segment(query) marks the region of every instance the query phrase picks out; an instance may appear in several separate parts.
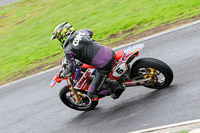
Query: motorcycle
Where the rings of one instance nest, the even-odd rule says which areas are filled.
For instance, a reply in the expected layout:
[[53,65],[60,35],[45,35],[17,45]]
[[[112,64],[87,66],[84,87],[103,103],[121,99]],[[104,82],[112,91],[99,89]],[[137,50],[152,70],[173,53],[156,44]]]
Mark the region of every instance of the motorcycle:
[[[126,87],[130,87],[142,85],[148,88],[155,89],[162,89],[168,87],[171,83],[173,79],[173,73],[171,68],[164,62],[157,59],[151,58],[143,58],[136,60],[133,59],[138,56],[140,51],[141,51],[145,44],[138,44],[133,46],[115,53],[115,62],[112,70],[103,84],[104,88],[112,85],[113,81],[117,81],[118,83],[123,85]],[[67,82],[67,85],[62,88],[59,94],[61,101],[67,106],[73,109],[81,111],[88,111],[93,109],[98,105],[99,100],[93,100],[88,97],[87,94],[88,89],[91,82],[94,77],[96,72],[95,68],[86,64],[83,64],[79,67],[78,67],[76,72],[74,73],[72,78],[64,77],[66,78],[59,78],[59,72],[55,75],[51,83],[51,88],[57,83],[59,83],[64,80]]]

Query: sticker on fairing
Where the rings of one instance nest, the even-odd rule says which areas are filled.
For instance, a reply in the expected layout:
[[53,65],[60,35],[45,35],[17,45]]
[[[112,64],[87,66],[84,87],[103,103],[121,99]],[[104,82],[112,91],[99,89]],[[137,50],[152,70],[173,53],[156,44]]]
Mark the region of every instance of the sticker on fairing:
[[51,83],[51,89],[56,83],[56,81],[53,79]]
[[92,74],[94,74],[92,73],[96,70],[94,69],[92,69],[88,68],[87,70],[78,82],[75,86],[74,88],[76,89],[80,89],[84,86],[87,81],[89,76]]
[[124,74],[125,71],[126,73],[127,68],[126,63],[119,63],[114,69],[113,76],[115,77],[119,77]]
[[144,44],[139,44],[137,45],[136,45],[132,47],[130,47],[124,51],[123,57],[122,60],[123,61],[127,59],[127,57],[130,57],[128,56],[139,51],[144,47]]

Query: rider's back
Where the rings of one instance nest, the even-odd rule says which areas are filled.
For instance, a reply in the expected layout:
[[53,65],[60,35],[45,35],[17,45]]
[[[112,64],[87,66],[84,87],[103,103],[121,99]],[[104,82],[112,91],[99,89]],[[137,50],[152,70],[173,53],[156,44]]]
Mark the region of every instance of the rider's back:
[[96,68],[101,68],[105,66],[110,60],[112,57],[112,50],[109,48],[100,44],[91,38],[92,37],[91,32],[93,31],[89,30],[80,30],[75,32],[74,32],[70,38],[69,37],[68,45],[65,49],[65,53],[69,53],[70,54],[80,61],[87,64],[92,66]]

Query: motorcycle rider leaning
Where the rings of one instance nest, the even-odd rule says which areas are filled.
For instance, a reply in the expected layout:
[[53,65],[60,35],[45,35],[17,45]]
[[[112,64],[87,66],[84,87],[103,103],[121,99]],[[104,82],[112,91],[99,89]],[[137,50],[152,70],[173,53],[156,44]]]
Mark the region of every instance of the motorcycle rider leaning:
[[92,29],[88,29],[76,31],[73,26],[68,23],[69,22],[65,22],[60,24],[56,27],[50,40],[52,40],[56,38],[60,41],[60,45],[62,49],[64,49],[66,59],[62,66],[64,69],[60,72],[63,76],[64,77],[68,77],[72,76],[76,69],[76,63],[75,59],[77,59],[81,62],[85,63],[92,66],[96,68],[96,72],[95,77],[89,87],[87,96],[88,95],[91,99],[95,100],[99,100],[98,99],[108,95],[111,95],[112,98],[117,99],[121,95],[125,88],[116,81],[114,84],[116,88],[112,89],[113,88],[100,89],[102,85],[106,79],[111,70],[115,60],[115,52],[111,49],[107,47],[100,44],[94,40],[92,39],[93,33]]

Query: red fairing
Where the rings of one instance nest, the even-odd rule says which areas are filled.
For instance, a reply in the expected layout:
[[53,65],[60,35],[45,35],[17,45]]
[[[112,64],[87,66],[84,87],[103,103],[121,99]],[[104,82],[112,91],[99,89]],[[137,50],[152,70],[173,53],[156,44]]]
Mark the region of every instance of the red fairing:
[[[124,50],[122,50],[115,53],[115,61],[119,60],[122,56],[124,52]],[[83,63],[82,68],[88,68],[95,69],[95,68],[89,65],[85,64],[84,65]]]
[[139,52],[138,51],[136,55],[135,53],[135,57],[139,56]]
[[60,83],[62,80],[58,77],[58,73],[57,73],[54,78],[54,80],[58,83]]
[[81,90],[88,90],[89,86],[88,87],[89,80],[87,80],[87,81],[83,87],[82,86]]
[[124,50],[122,50],[115,53],[115,61],[117,61],[123,56],[124,52]]
[[83,63],[82,68],[88,68],[95,69],[95,68],[89,65],[85,64],[84,65]]

